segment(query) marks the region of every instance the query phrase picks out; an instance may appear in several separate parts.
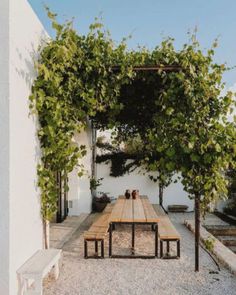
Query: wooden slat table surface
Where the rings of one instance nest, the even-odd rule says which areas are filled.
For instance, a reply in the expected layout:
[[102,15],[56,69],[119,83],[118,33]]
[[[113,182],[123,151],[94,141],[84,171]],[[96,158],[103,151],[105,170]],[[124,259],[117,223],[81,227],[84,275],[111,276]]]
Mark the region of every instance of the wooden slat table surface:
[[125,199],[124,202],[123,210],[121,218],[121,220],[119,221],[124,222],[133,222],[133,200],[131,199]]
[[134,221],[141,222],[146,222],[147,220],[144,209],[142,201],[140,198],[136,198],[138,199],[133,200],[133,217]]
[[146,222],[158,222],[160,219],[157,215],[153,207],[149,201],[149,199],[147,198],[141,198],[142,203],[144,210],[146,218]]
[[109,222],[159,222],[160,219],[156,213],[148,198],[149,197],[143,196],[138,197],[135,199],[127,199],[123,197],[125,196],[119,196],[112,210],[109,220]]
[[108,221],[113,222],[120,222],[120,221],[122,217],[123,211],[125,201],[124,197],[122,200],[122,198],[118,198],[113,208],[110,216],[110,220]]

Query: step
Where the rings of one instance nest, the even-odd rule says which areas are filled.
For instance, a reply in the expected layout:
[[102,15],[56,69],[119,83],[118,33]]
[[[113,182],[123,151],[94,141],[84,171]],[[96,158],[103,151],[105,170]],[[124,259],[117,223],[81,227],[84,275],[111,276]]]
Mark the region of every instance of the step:
[[231,249],[230,250],[236,254],[236,246],[231,246],[227,248]]
[[215,226],[205,226],[208,231],[215,236],[236,236],[236,228],[235,226],[223,225],[219,225]]
[[171,212],[185,212],[188,208],[188,206],[184,205],[169,205],[168,207],[168,211]]
[[219,236],[219,240],[226,246],[236,246],[236,236]]

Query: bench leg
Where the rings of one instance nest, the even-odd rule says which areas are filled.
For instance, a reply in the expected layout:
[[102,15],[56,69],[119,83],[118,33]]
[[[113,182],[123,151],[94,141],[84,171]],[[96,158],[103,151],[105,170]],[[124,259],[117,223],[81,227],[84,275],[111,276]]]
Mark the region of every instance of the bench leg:
[[177,243],[177,257],[180,258],[180,240],[178,240]]
[[167,255],[169,255],[170,249],[170,243],[171,242],[167,241]]
[[101,243],[101,257],[104,258],[104,240],[102,240]]
[[55,280],[57,280],[59,276],[59,261],[54,265],[53,270],[53,275]]
[[87,242],[88,241],[84,240],[84,258],[88,258],[88,251]]
[[164,241],[160,240],[160,258],[163,258],[163,242]]
[[18,295],[24,295],[26,293],[27,287],[27,280],[25,279],[20,275],[18,275]]
[[42,288],[42,277],[37,277],[39,278],[35,278],[35,289],[34,294],[37,295],[43,295]]
[[[104,240],[102,239],[97,240],[93,239],[94,240],[84,240],[84,258],[104,258]],[[88,253],[88,242],[94,242],[95,248],[95,255],[89,256]],[[98,243],[99,241],[101,245],[101,256],[97,255],[100,253],[98,253],[99,251]]]
[[[180,258],[180,240],[174,239],[169,239],[171,240],[165,239],[164,240],[160,240],[160,257],[164,259],[171,259]],[[176,246],[177,254],[176,256],[170,256],[170,242],[176,242]],[[163,254],[163,247],[165,241],[166,243],[166,255]]]

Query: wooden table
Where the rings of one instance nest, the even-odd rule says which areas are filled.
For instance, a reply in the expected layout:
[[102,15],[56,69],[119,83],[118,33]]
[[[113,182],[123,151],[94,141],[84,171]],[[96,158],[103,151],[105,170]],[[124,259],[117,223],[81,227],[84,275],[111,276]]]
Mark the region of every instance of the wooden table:
[[[154,258],[158,256],[158,225],[159,219],[153,207],[149,201],[148,197],[144,196],[141,196],[135,199],[127,199],[121,195],[117,200],[111,213],[109,220],[109,257],[120,258]],[[112,255],[112,233],[115,228],[116,224],[130,224],[132,227],[132,240],[131,255]],[[152,229],[155,233],[155,255],[135,255],[135,225],[151,225]]]

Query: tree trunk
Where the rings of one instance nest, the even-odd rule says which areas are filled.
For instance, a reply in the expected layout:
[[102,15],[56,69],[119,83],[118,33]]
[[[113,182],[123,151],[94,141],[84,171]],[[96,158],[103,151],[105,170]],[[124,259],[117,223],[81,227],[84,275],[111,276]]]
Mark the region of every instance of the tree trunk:
[[198,272],[199,270],[199,251],[200,233],[200,197],[198,193],[196,193],[195,196],[195,271]]
[[45,249],[49,249],[49,225],[50,224],[49,221],[45,220],[43,222],[43,231],[44,243],[44,247]]
[[159,184],[159,204],[167,215],[168,213],[166,210],[163,205],[163,195],[164,189],[163,185]]

